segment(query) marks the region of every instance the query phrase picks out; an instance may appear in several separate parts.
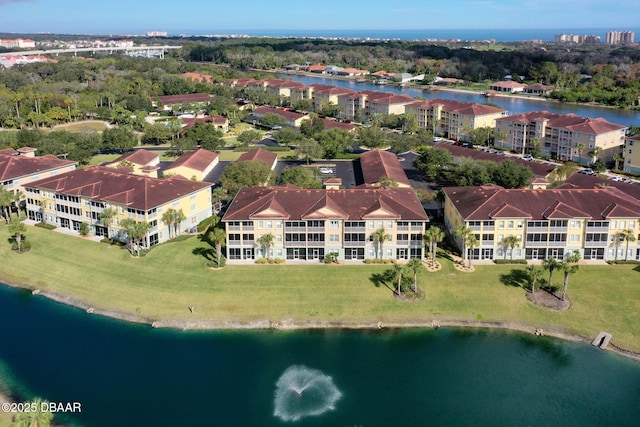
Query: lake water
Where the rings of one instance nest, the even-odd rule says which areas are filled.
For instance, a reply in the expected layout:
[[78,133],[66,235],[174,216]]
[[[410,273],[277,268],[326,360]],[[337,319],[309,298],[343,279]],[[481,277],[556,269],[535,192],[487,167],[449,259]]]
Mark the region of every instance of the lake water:
[[274,332],[188,332],[156,329],[91,315],[11,287],[0,286],[0,377],[3,385],[26,397],[39,396],[55,402],[81,402],[82,413],[59,418],[69,424],[91,426],[119,426],[142,425],[165,426],[207,425],[222,426],[455,426],[479,425],[530,426],[553,425],[574,426],[637,425],[640,418],[640,365],[589,345],[502,331],[443,328],[414,330]]
[[584,105],[578,105],[547,101],[543,99],[527,99],[504,96],[485,98],[480,94],[442,90],[430,92],[426,92],[419,88],[413,88],[401,89],[397,87],[357,83],[353,81],[337,79],[291,75],[280,75],[281,78],[287,78],[307,84],[324,84],[342,87],[347,87],[354,90],[375,90],[406,94],[413,97],[419,96],[428,99],[440,98],[479,103],[490,103],[498,105],[512,114],[516,114],[531,111],[548,111],[554,113],[566,114],[573,113],[579,116],[595,118],[601,117],[611,122],[625,126],[640,126],[640,111],[635,111]]

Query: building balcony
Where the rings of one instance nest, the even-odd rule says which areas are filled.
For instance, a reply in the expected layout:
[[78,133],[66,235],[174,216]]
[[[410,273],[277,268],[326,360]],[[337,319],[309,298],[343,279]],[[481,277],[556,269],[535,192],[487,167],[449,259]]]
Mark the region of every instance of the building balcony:
[[347,242],[344,242],[344,246],[345,248],[352,247],[365,247],[367,242],[363,241],[351,241]]
[[548,243],[547,241],[527,241],[525,244],[526,249],[527,248],[534,247],[545,247],[549,244]]
[[605,241],[588,241],[584,243],[584,247],[586,248],[601,247],[607,247],[608,243]]
[[347,233],[355,233],[360,232],[358,233],[366,232],[366,227],[344,227],[344,232]]
[[289,226],[285,226],[286,233],[287,232],[297,232],[304,233],[308,230],[307,229],[306,227],[299,227]]
[[586,228],[586,232],[589,233],[607,233],[609,232],[609,228],[608,226],[604,227],[598,227],[590,226],[592,227],[587,226]]

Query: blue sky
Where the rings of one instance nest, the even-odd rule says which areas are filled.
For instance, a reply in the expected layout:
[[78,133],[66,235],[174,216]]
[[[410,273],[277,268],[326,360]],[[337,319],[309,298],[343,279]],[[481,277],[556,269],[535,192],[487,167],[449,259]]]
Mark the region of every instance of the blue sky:
[[174,32],[223,33],[230,30],[257,29],[490,29],[600,28],[629,29],[640,27],[640,0],[617,0],[613,3],[602,0],[406,0],[322,0],[315,2],[303,0],[244,0],[240,1],[218,0],[201,1],[149,0],[0,0],[0,32],[26,33],[35,32],[104,34],[142,33],[153,30],[164,30]]

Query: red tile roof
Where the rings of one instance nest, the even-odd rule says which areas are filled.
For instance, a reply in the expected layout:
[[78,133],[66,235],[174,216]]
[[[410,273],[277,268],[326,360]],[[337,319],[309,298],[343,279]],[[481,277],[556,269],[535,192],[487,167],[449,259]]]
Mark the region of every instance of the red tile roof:
[[195,170],[203,172],[205,170],[218,158],[218,154],[204,149],[198,149],[198,150],[186,153],[181,156],[164,170],[167,171],[183,166]]
[[614,188],[626,194],[635,199],[640,200],[640,185],[636,184],[620,182],[579,173],[574,173],[567,178],[565,182],[571,188],[602,188],[603,186],[607,188]]
[[60,159],[53,155],[49,155],[34,157],[29,157],[12,154],[0,153],[0,182],[16,179],[26,176],[53,170],[68,166],[78,164],[74,161],[64,160]]
[[348,220],[362,220],[368,218],[391,218],[404,220],[427,221],[427,216],[414,191],[408,188],[361,188],[342,190],[309,190],[290,186],[288,187],[251,187],[242,189],[230,205],[222,221],[249,220],[255,218],[275,218],[295,220],[331,218],[336,218]]
[[506,110],[499,107],[483,104],[474,103],[462,101],[443,99],[435,98],[437,99],[419,101],[409,104],[408,107],[428,109],[432,108],[435,106],[441,106],[444,111],[473,116],[477,116],[502,113]]
[[325,130],[337,129],[341,129],[347,131],[351,131],[355,130],[357,126],[351,123],[340,122],[340,121],[325,118],[322,119],[323,125]]
[[112,165],[116,165],[122,162],[128,162],[132,163],[136,165],[146,165],[152,162],[159,157],[158,153],[143,149],[138,149],[127,153],[119,157],[113,161],[107,164]]
[[207,102],[213,97],[209,94],[203,93],[194,93],[192,94],[170,95],[162,96],[158,97],[159,101],[164,105],[172,105],[182,103],[194,103]]
[[631,199],[616,191],[605,188],[591,189],[516,190],[507,190],[497,186],[481,186],[479,187],[450,187],[442,189],[465,220],[488,220],[504,217],[529,218],[535,220],[558,218],[585,218],[595,220],[600,220],[618,217],[638,217],[640,213],[640,200]]
[[145,176],[134,175],[110,168],[99,166],[91,166],[32,182],[24,187],[30,188],[45,189],[61,194],[89,197],[93,200],[122,204],[128,207],[145,211],[165,204],[182,197],[206,188],[210,188],[214,184],[193,181],[177,178],[158,179]]
[[261,117],[266,114],[275,114],[284,118],[285,120],[293,122],[300,119],[300,118],[307,117],[307,115],[294,112],[277,108],[265,106],[261,106],[254,110],[254,114]]
[[557,128],[562,128],[581,133],[596,135],[626,129],[626,126],[624,126],[612,123],[603,118],[590,118],[578,116],[574,114],[564,114],[552,113],[545,111],[533,111],[499,118],[495,120],[510,122],[516,122],[526,124],[537,122],[547,121],[546,126]]
[[224,125],[229,123],[229,119],[223,116],[219,115],[213,116],[208,116],[196,118],[182,118],[183,123],[185,123],[185,127],[183,127],[183,131],[189,128],[194,126],[194,124],[198,122],[207,123],[212,123],[215,125]]
[[204,75],[197,73],[191,72],[187,72],[182,74],[182,78],[186,80],[190,79],[195,81],[202,82],[212,83],[213,79],[211,75]]
[[255,150],[254,150],[243,153],[238,159],[237,162],[250,161],[262,161],[266,163],[271,167],[277,160],[277,155],[274,153],[260,148]]
[[377,184],[383,176],[395,180],[398,184],[411,185],[396,155],[388,151],[376,149],[361,154],[360,159],[365,184]]

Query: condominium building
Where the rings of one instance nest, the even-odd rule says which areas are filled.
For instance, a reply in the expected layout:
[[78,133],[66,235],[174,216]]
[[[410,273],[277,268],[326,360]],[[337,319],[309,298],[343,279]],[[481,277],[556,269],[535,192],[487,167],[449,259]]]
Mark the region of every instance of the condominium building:
[[635,33],[631,31],[610,31],[606,33],[606,44],[633,44],[634,42]]
[[443,99],[434,99],[432,100],[415,101],[405,106],[406,113],[415,116],[420,128],[432,130],[435,135],[443,135],[452,139],[469,141],[469,131],[475,129],[483,127],[495,127],[497,119],[502,117],[507,113],[503,109],[487,105],[467,102]]
[[623,153],[624,160],[623,169],[626,172],[637,174],[640,174],[640,135],[635,135],[626,138]]
[[42,178],[55,176],[75,169],[78,163],[74,161],[60,159],[53,155],[35,156],[36,149],[29,147],[22,147],[16,151],[12,149],[8,149],[0,150],[0,184],[3,188],[16,194],[24,192],[24,187],[32,182],[42,179]]
[[[360,260],[375,258],[404,260],[424,257],[424,245],[422,239],[428,219],[422,206],[414,191],[410,188],[388,187],[323,190],[312,190],[289,185],[281,187],[252,187],[242,189],[233,200],[223,218],[227,236],[226,254],[230,263],[270,256],[292,260],[320,261],[329,253],[335,253],[340,260]],[[273,245],[268,248],[260,245],[260,237],[267,234],[273,235]],[[385,238],[380,245],[374,237],[375,233],[383,228]]]
[[[97,166],[92,166],[45,178],[25,185],[27,201],[26,206],[28,219],[78,231],[83,222],[89,224],[92,234],[124,240],[127,235],[121,224],[126,219],[148,222],[151,227],[144,240],[143,246],[148,247],[170,239],[170,224],[163,223],[162,216],[169,209],[183,212],[185,218],[178,226],[179,232],[196,229],[198,223],[212,215],[211,196],[211,183],[198,182],[175,176],[165,179],[158,179],[130,174],[121,170]],[[109,207],[116,215],[108,221],[102,219],[101,214]]]
[[586,118],[571,114],[564,114],[550,113],[545,111],[523,113],[504,117],[496,119],[496,129],[498,136],[496,140],[496,145],[516,152],[525,153],[531,152],[535,144],[539,144],[543,153],[561,161],[574,161],[580,163],[589,163],[597,159],[606,159],[619,152],[625,140],[625,134],[627,127],[609,122],[602,118]]
[[[546,190],[506,190],[496,185],[473,187],[451,187],[442,189],[446,196],[445,205],[445,223],[453,235],[455,228],[462,224],[471,229],[478,243],[468,254],[473,259],[496,259],[509,257],[515,259],[541,260],[548,258],[560,259],[577,250],[585,260],[640,259],[640,247],[637,240],[633,241],[624,238],[625,233],[637,238],[640,232],[640,201],[613,187],[591,188],[573,188]],[[518,243],[513,247],[505,245],[506,236],[516,236]],[[463,247],[460,237],[456,236],[458,246]]]

